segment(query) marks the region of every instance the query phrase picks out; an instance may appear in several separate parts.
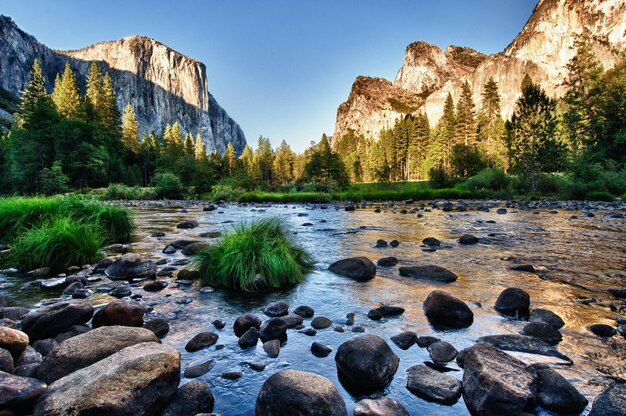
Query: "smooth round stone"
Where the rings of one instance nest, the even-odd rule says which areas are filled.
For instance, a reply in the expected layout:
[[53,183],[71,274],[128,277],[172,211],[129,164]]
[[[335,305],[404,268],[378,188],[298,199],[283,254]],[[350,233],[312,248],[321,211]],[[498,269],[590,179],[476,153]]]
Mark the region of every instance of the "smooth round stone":
[[314,318],[311,322],[311,327],[317,330],[325,329],[330,327],[331,325],[332,327],[332,322],[329,318],[321,316]]

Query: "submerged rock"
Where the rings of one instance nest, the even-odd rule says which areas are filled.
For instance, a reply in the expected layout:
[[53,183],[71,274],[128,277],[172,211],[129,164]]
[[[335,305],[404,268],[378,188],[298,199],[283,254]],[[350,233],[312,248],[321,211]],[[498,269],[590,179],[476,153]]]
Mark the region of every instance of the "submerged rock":
[[349,380],[356,385],[364,387],[382,387],[388,384],[397,370],[399,363],[399,359],[383,339],[375,335],[362,335],[344,342],[338,349],[335,358],[336,364],[339,370],[348,377]]
[[452,376],[440,372],[423,365],[417,365],[407,369],[407,389],[418,396],[426,400],[446,405],[451,405],[457,402],[462,393],[462,384],[460,380]]
[[329,416],[347,416],[347,411],[343,399],[337,390],[329,380],[319,375],[307,372],[291,370],[285,370],[277,373],[268,378],[260,389],[256,402],[256,416],[285,415],[306,415]]
[[354,409],[354,416],[408,416],[410,415],[406,408],[400,403],[394,400],[384,397],[377,399],[363,399],[357,403]]
[[603,324],[595,324],[588,327],[589,331],[600,337],[610,337],[615,336],[617,332],[615,328],[609,325]]
[[428,295],[423,306],[425,314],[431,324],[436,327],[445,328],[463,328],[471,326],[473,322],[473,313],[467,305],[459,299],[443,291],[435,290]]
[[421,280],[426,280],[444,283],[449,283],[457,280],[457,275],[449,270],[439,266],[433,265],[426,265],[420,266],[403,267],[399,268],[400,275]]
[[346,259],[340,260],[330,265],[329,270],[335,273],[346,276],[358,281],[365,281],[373,279],[376,273],[376,267],[372,261],[365,257],[355,257]]

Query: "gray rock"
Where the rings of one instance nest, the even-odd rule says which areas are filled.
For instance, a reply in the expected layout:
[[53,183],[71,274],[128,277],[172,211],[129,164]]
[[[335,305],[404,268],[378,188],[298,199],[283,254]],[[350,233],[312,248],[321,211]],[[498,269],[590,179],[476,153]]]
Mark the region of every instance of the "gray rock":
[[194,365],[187,368],[184,372],[184,378],[196,378],[201,376],[207,373],[210,369],[214,367],[215,361],[211,359],[200,364]]
[[310,318],[314,316],[314,309],[309,306],[303,305],[302,305],[296,308],[293,312],[295,314],[299,315],[304,318]]
[[258,395],[256,403],[256,416],[280,415],[325,416],[347,416],[347,410],[342,397],[330,381],[319,375],[307,372],[291,370],[277,372],[265,381]]
[[501,293],[496,301],[495,308],[500,314],[519,318],[528,317],[530,313],[529,309],[530,307],[530,297],[527,292],[519,288],[508,288],[501,292]]
[[25,317],[31,312],[30,309],[21,307],[4,307],[0,309],[0,318],[10,319],[14,321],[22,320]]
[[555,313],[549,310],[545,309],[533,309],[530,314],[529,320],[532,322],[542,322],[552,326],[553,328],[558,329],[562,328],[565,324],[561,317]]
[[407,389],[416,395],[426,400],[446,405],[451,405],[457,402],[462,393],[462,384],[460,380],[450,375],[445,374],[430,368],[424,365],[417,365],[407,369]]
[[23,352],[15,362],[15,366],[17,367],[25,365],[34,364],[40,364],[42,361],[42,355],[31,346],[27,346]]
[[539,383],[538,403],[544,408],[559,414],[578,414],[584,410],[588,403],[588,401],[576,388],[557,372],[544,365],[534,365],[533,367],[537,372]]
[[337,351],[335,358],[336,364],[338,368],[350,381],[359,386],[368,387],[382,387],[388,384],[397,370],[399,363],[399,359],[393,352],[387,343],[381,338],[375,335],[362,335],[349,340],[340,345]]
[[260,338],[262,342],[266,342],[271,340],[280,339],[286,337],[287,325],[283,319],[279,318],[271,318],[263,323],[259,331]]
[[0,348],[0,372],[8,373],[10,374],[14,373],[15,368],[14,367],[14,361],[12,356],[10,352],[2,348]]
[[84,368],[58,380],[49,386],[36,405],[34,415],[39,416],[61,414],[71,416],[94,414],[137,415],[158,414],[162,411],[176,393],[180,379],[180,353],[172,347],[156,343],[140,343],[126,348],[88,367]]
[[405,407],[397,401],[384,397],[377,399],[364,399],[356,403],[354,410],[354,416],[409,416],[409,413]]
[[127,253],[117,259],[105,269],[106,276],[113,280],[121,280],[144,279],[152,278],[156,276],[157,268],[156,264],[150,260],[146,261],[142,260],[139,255],[132,253]]
[[[36,379],[13,375],[0,371],[0,409],[7,409],[12,410],[26,414],[30,414],[35,404],[46,388],[45,384]],[[58,413],[63,415],[63,412]]]
[[241,337],[249,328],[254,327],[260,330],[261,324],[261,320],[258,316],[250,314],[246,314],[238,317],[235,321],[233,326],[234,332],[237,337]]
[[99,310],[95,313],[92,322],[92,326],[95,328],[102,326],[110,326],[114,325],[129,326],[143,326],[144,307],[139,302],[132,300],[119,299],[111,302]]
[[429,336],[419,336],[417,339],[417,343],[420,348],[425,348],[438,341],[440,341],[440,339],[435,337]]
[[331,325],[332,327],[332,322],[329,318],[322,316],[318,316],[311,321],[311,327],[317,330],[325,329],[330,327]]
[[425,280],[443,283],[449,283],[457,280],[457,275],[449,270],[439,266],[433,265],[426,265],[422,266],[399,267],[399,275],[421,280]]
[[215,344],[219,338],[217,334],[210,332],[203,332],[194,336],[185,346],[185,350],[189,352],[195,352],[205,348],[207,348]]
[[192,381],[179,388],[173,399],[160,416],[193,416],[199,413],[210,413],[213,409],[215,399],[208,385],[201,381]]
[[503,334],[501,335],[496,335],[486,336],[478,338],[478,342],[489,344],[502,350],[527,353],[554,357],[562,359],[572,364],[572,359],[559,352],[556,348],[545,342],[536,338],[523,335],[509,334]]
[[311,346],[311,350],[312,354],[318,357],[322,358],[327,356],[332,352],[332,348],[329,347],[321,343],[317,342],[313,342]]
[[373,279],[376,274],[376,267],[372,261],[365,257],[355,257],[346,259],[340,260],[330,265],[329,270],[333,272],[353,279],[359,281],[367,281]]
[[529,322],[520,332],[520,334],[530,336],[541,340],[551,345],[556,345],[562,340],[562,336],[560,332],[552,326],[544,322]]
[[458,352],[452,345],[445,341],[438,341],[431,344],[427,347],[430,355],[433,361],[438,364],[444,364],[451,361],[455,359],[458,353]]
[[81,325],[86,323],[93,317],[93,307],[85,301],[59,302],[51,306],[34,311],[24,318],[22,322],[22,329],[29,337],[31,342],[47,338],[52,338],[61,333],[66,331],[74,325]]
[[209,244],[204,242],[196,242],[191,244],[190,244],[185,247],[181,251],[183,255],[189,256],[193,256],[198,254],[203,251],[203,250],[209,246]]
[[395,335],[390,338],[400,349],[406,350],[416,343],[418,338],[416,333],[412,331],[407,331],[402,333]]
[[594,399],[591,411],[588,416],[622,416],[626,414],[626,384],[622,383],[613,383],[610,387]]
[[288,315],[288,310],[289,306],[286,302],[282,301],[278,301],[268,305],[262,310],[266,315],[270,317],[280,317]]
[[160,318],[154,318],[144,323],[144,327],[149,330],[153,332],[157,337],[161,338],[165,337],[168,333],[170,328],[169,329],[169,324],[166,319]]
[[168,286],[168,283],[164,281],[155,280],[148,283],[143,286],[143,290],[150,292],[154,292],[162,290]]
[[251,327],[239,338],[238,342],[239,346],[244,349],[252,347],[257,345],[259,339],[259,335],[258,331],[256,327]]
[[88,326],[84,325],[74,325],[68,329],[68,331],[62,333],[56,336],[53,340],[57,343],[61,343],[71,338],[84,333],[88,332],[92,329]]
[[377,261],[377,265],[380,267],[392,267],[396,266],[399,262],[399,260],[395,257],[386,257],[382,258]]
[[423,306],[425,314],[431,324],[438,328],[463,328],[471,326],[473,322],[473,313],[467,305],[459,299],[443,291],[435,290],[429,294],[424,302]]
[[272,339],[274,340],[270,340],[263,343],[263,348],[266,353],[270,358],[277,358],[280,352],[280,347],[281,345],[279,340],[277,339]]
[[290,329],[294,328],[299,325],[303,324],[303,317],[299,315],[294,313],[294,314],[287,315],[282,317],[281,319],[283,319],[286,323],[288,328]]

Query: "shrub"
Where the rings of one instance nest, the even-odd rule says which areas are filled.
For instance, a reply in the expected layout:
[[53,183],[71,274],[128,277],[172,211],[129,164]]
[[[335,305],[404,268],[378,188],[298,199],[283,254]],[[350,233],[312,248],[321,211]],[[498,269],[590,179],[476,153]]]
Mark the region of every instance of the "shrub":
[[264,278],[268,288],[276,289],[303,281],[304,274],[312,270],[313,260],[308,252],[293,241],[289,232],[279,219],[275,218],[240,224],[231,232],[222,237],[218,244],[206,248],[197,256],[196,261],[203,284],[220,286],[249,291],[256,291],[255,281],[256,274],[261,274]]
[[229,185],[216,185],[212,187],[211,199],[214,201],[222,200],[235,202],[239,201],[240,197],[246,193],[245,189],[236,187],[233,187]]
[[20,236],[11,246],[9,261],[24,271],[36,269],[42,267],[49,267],[53,273],[62,272],[70,266],[94,262],[99,260],[104,256],[100,250],[104,242],[104,238],[98,227],[68,218],[57,218],[38,227],[30,229]]
[[128,190],[129,190],[128,186],[124,184],[113,183],[108,186],[104,195],[104,198],[108,200],[123,200],[127,199]]
[[617,198],[612,194],[608,192],[602,191],[597,191],[593,192],[590,192],[585,196],[585,200],[594,201],[602,201],[611,202],[616,200]]
[[40,178],[40,189],[43,194],[47,195],[51,195],[68,192],[70,189],[68,185],[70,179],[62,170],[61,162],[57,161],[53,163],[52,168],[45,168],[41,171]]
[[451,177],[444,168],[440,166],[441,167],[431,168],[429,172],[430,183],[432,187],[438,189],[447,187],[451,185],[453,181]]
[[498,191],[507,187],[509,183],[509,178],[503,170],[498,168],[487,168],[482,170],[476,175],[464,182],[464,187],[471,190],[482,190],[480,189]]
[[170,172],[162,172],[155,175],[154,181],[155,185],[155,193],[158,198],[176,199],[180,199],[184,197],[184,188],[182,182],[178,176]]

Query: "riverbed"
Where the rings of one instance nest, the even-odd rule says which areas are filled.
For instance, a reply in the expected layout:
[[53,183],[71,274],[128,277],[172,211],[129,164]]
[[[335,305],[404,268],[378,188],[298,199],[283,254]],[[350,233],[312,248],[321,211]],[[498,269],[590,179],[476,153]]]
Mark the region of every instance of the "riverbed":
[[[371,204],[347,212],[341,204],[315,205],[251,205],[223,204],[211,211],[202,211],[209,203],[133,203],[132,209],[138,227],[129,250],[147,259],[169,261],[161,268],[186,257],[179,252],[168,256],[161,252],[167,243],[180,238],[216,241],[197,236],[208,231],[228,232],[236,223],[271,217],[281,217],[294,233],[294,239],[311,252],[317,264],[302,284],[280,293],[248,294],[219,289],[201,294],[199,284],[177,285],[175,278],[159,277],[170,285],[160,292],[145,292],[140,284],[132,290],[150,310],[145,319],[161,317],[170,321],[170,333],[161,341],[176,347],[182,354],[182,369],[213,358],[215,366],[201,378],[210,385],[215,396],[215,412],[227,415],[252,415],[259,388],[270,375],[285,368],[312,371],[330,379],[345,399],[349,414],[361,396],[351,394],[339,381],[333,355],[341,343],[357,335],[345,323],[347,313],[356,312],[355,325],[364,326],[365,332],[385,338],[401,361],[392,383],[371,397],[385,396],[399,401],[413,414],[446,415],[469,415],[462,398],[452,406],[437,405],[419,398],[406,389],[406,368],[431,360],[427,350],[415,345],[404,352],[390,341],[390,337],[404,331],[435,336],[451,343],[459,351],[474,344],[479,336],[518,333],[526,323],[498,315],[493,306],[500,292],[509,287],[523,288],[531,295],[531,307],[550,309],[566,321],[558,349],[575,363],[569,366],[557,358],[511,353],[527,362],[549,362],[591,401],[614,379],[626,380],[626,341],[619,334],[609,339],[599,338],[586,329],[587,325],[603,323],[615,326],[616,319],[626,314],[625,303],[607,291],[611,288],[626,288],[626,226],[624,204],[606,204],[531,208],[497,201],[468,203],[468,209],[446,211],[417,203]],[[267,357],[260,342],[255,349],[241,350],[231,327],[240,314],[254,313],[265,319],[262,307],[279,299],[288,302],[291,310],[300,305],[313,306],[316,316],[326,316],[346,330],[340,334],[331,327],[312,337],[289,329],[288,340],[275,360]],[[444,290],[468,303],[475,316],[473,325],[466,329],[438,331],[430,326],[421,307],[426,296],[434,289]],[[401,261],[396,267],[378,268],[376,278],[361,283],[329,272],[327,267],[336,260],[362,255],[374,261],[392,255]],[[14,306],[35,307],[40,300],[60,296],[60,289],[45,290],[20,277],[0,276],[0,294],[6,295]],[[454,283],[438,284],[400,276],[397,267],[427,264],[443,266],[460,276]],[[191,337],[204,330],[218,333],[218,345],[191,354],[183,348]],[[406,310],[401,316],[374,321],[367,318],[367,311],[382,304],[400,306]],[[314,340],[329,346],[334,350],[328,357],[318,358],[309,351]],[[94,289],[103,282],[93,282],[92,304],[101,305],[114,299]],[[428,252],[421,241],[428,236],[441,240],[441,249]],[[456,240],[465,233],[479,237],[478,245],[462,245]],[[510,270],[515,264],[532,264],[538,270],[534,273]],[[198,220],[200,227],[184,230],[175,225],[186,220]],[[397,247],[375,248],[378,239],[400,241]],[[221,378],[221,373],[241,370],[243,376],[235,381]],[[267,365],[263,372],[250,369],[248,362],[262,362]],[[453,377],[463,377],[455,362],[449,364]],[[216,329],[212,323],[217,318],[227,323],[225,329]],[[506,207],[507,214],[498,214],[496,208]],[[165,232],[165,237],[151,237],[157,231]]]

